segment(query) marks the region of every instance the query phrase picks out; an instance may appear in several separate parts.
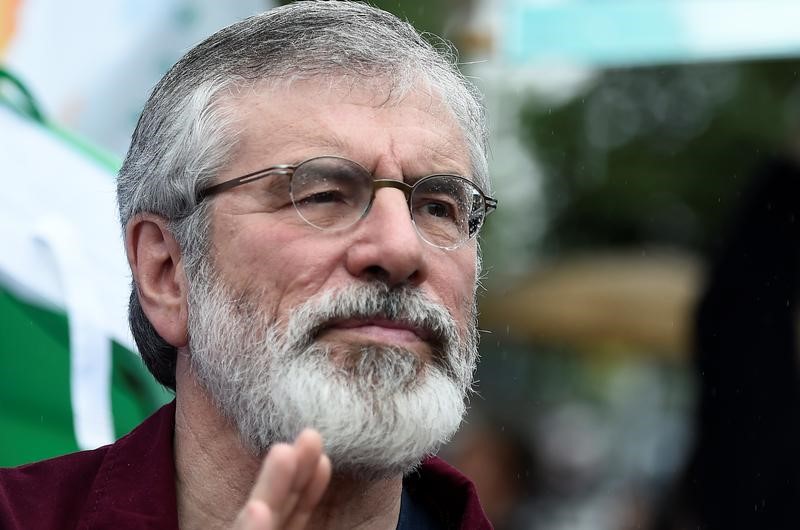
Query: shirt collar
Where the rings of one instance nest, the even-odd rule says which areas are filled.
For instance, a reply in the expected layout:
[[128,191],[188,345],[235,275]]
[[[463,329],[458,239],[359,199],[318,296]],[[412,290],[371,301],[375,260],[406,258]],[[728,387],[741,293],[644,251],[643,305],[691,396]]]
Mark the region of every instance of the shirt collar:
[[110,446],[88,498],[86,515],[79,528],[141,528],[178,529],[175,483],[175,467],[173,453],[175,401],[160,409],[127,435]]

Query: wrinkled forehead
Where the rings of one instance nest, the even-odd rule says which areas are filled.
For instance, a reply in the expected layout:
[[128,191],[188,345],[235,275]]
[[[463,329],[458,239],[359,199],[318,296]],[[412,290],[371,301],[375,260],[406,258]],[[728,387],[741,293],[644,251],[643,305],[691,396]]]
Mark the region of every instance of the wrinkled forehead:
[[349,139],[356,138],[362,141],[367,139],[353,131],[348,122],[348,109],[375,128],[380,128],[387,111],[400,110],[402,127],[417,127],[422,135],[429,135],[430,150],[449,154],[454,159],[461,159],[458,164],[461,174],[471,174],[468,149],[463,130],[450,107],[437,88],[423,80],[413,82],[400,82],[383,78],[357,78],[349,76],[331,76],[306,79],[263,81],[230,95],[226,103],[231,107],[238,124],[237,151],[252,149],[255,141],[262,148],[266,141],[279,145],[308,142],[321,147],[330,146],[332,155],[340,152]]
[[270,101],[279,108],[281,100],[299,91],[317,96],[316,101],[327,102],[338,100],[351,102],[378,109],[394,107],[412,101],[430,113],[448,121],[462,135],[458,121],[442,90],[425,78],[418,76],[381,76],[369,77],[336,72],[326,75],[316,75],[311,77],[289,76],[273,79],[263,79],[244,88],[234,88],[229,91],[226,98],[229,103],[240,112],[248,113],[248,104],[255,100]]

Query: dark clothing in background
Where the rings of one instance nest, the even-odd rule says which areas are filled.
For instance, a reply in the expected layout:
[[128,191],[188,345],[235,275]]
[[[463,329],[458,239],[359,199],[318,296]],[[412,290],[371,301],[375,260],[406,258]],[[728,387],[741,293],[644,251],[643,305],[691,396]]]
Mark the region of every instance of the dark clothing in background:
[[755,174],[722,247],[709,272],[708,283],[696,312],[695,360],[699,386],[699,402],[696,450],[685,478],[683,503],[702,530],[758,529],[775,530],[800,528],[800,370],[797,332],[800,272],[800,168],[792,162],[775,159],[766,164]]

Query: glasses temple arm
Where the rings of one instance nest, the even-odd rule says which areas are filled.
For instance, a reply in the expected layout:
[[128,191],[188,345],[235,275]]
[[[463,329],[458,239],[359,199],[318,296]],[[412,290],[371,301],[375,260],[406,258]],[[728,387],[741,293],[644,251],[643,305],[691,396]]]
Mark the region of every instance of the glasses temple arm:
[[241,185],[261,179],[274,174],[291,175],[296,166],[290,165],[280,165],[256,171],[224,182],[211,186],[200,191],[197,195],[197,203],[201,202],[210,196],[215,195]]

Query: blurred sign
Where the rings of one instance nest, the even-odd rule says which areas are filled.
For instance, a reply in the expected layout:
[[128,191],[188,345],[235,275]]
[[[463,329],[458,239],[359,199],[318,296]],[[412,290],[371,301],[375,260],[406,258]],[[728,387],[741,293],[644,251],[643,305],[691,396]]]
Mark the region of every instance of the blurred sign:
[[147,95],[153,86],[172,64],[192,46],[221,27],[271,7],[272,2],[265,0],[233,0],[222,2],[215,0],[84,0],[76,3],[57,0],[0,0],[0,61],[26,83],[48,117],[78,133],[121,158],[126,152],[130,136]]
[[800,0],[774,0],[767,2],[759,0],[566,0],[562,1],[506,0],[499,45],[503,58],[511,63],[564,62],[606,66],[734,59],[753,57],[783,57],[800,55]]

